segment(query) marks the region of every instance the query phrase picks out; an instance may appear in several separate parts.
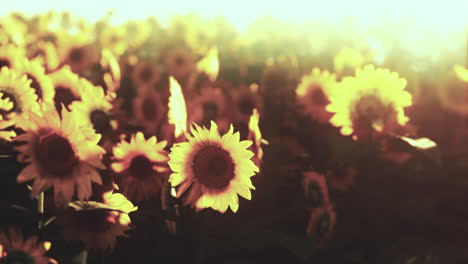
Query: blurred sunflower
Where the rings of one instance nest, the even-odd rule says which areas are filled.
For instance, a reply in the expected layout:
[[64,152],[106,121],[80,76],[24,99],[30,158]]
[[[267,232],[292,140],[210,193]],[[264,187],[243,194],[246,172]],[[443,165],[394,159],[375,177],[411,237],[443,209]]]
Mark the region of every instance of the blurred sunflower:
[[64,66],[59,70],[49,75],[52,80],[55,92],[54,100],[57,111],[61,114],[62,105],[69,110],[69,107],[72,102],[81,100],[81,81],[79,76],[72,72],[69,66]]
[[69,112],[64,108],[61,117],[53,106],[44,104],[43,111],[36,113],[31,113],[25,118],[18,118],[16,126],[27,132],[16,137],[14,142],[26,142],[16,148],[20,153],[17,161],[31,163],[21,171],[17,178],[19,183],[34,180],[31,193],[31,198],[52,186],[54,187],[54,202],[59,207],[65,207],[71,200],[76,188],[77,195],[79,200],[87,199],[91,194],[91,181],[102,184],[100,176],[96,168],[104,169],[101,158],[105,151],[97,145],[101,137],[90,128],[87,128]]
[[240,141],[239,132],[233,133],[233,126],[231,125],[230,130],[222,136],[219,134],[217,126],[215,122],[211,122],[210,129],[193,124],[191,131],[192,136],[187,133],[186,135],[188,142],[177,143],[171,148],[170,159],[168,164],[173,172],[168,180],[172,186],[176,186],[180,185],[177,191],[177,198],[182,195],[191,187],[186,198],[186,203],[195,206],[197,211],[207,208],[212,208],[222,213],[226,212],[229,206],[233,212],[237,212],[239,205],[238,194],[249,200],[251,199],[250,189],[255,189],[250,179],[259,169],[251,160],[253,153],[246,149],[253,143],[250,141]]
[[78,240],[83,242],[88,249],[107,250],[112,250],[115,246],[118,237],[122,236],[126,236],[125,232],[131,229],[131,221],[128,214],[138,209],[121,194],[108,191],[103,194],[102,203],[98,202],[74,202],[69,205],[75,209],[67,211],[58,219],[64,226],[65,239],[70,240]]
[[168,52],[164,59],[164,63],[170,75],[177,79],[179,82],[183,79],[187,77],[194,67],[193,54],[189,50],[181,48],[176,48],[168,51]]
[[15,68],[16,64],[20,62],[25,58],[24,49],[15,46],[11,44],[6,44],[8,45],[0,45],[0,69],[4,67],[10,68],[11,69]]
[[364,65],[367,61],[365,56],[359,51],[355,49],[347,47],[343,47],[335,56],[333,62],[335,71],[341,76],[350,76],[354,74],[355,69],[360,67]]
[[156,133],[160,126],[162,120],[167,112],[167,106],[163,105],[159,93],[149,87],[145,87],[139,90],[137,96],[133,100],[133,112],[137,122],[144,127],[145,131],[149,133]]
[[302,172],[302,183],[304,190],[304,194],[308,208],[318,208],[324,206],[330,202],[328,188],[325,176],[316,172],[312,171]]
[[314,68],[310,74],[303,76],[301,81],[296,90],[296,95],[299,102],[304,105],[307,113],[315,120],[323,123],[327,122],[331,118],[332,114],[326,111],[325,108],[330,102],[328,98],[337,83],[335,74],[331,74],[327,71],[322,71],[318,68]]
[[51,42],[45,41],[41,41],[37,43],[32,43],[26,50],[27,54],[26,55],[28,59],[33,60],[38,60],[45,69],[49,72],[55,70],[59,65],[59,60],[56,47]]
[[24,60],[15,68],[16,72],[20,75],[25,75],[31,82],[30,86],[34,89],[39,101],[48,103],[52,103],[55,95],[55,92],[51,78],[45,74],[45,70],[38,60]]
[[222,129],[227,129],[228,125],[227,124],[228,109],[227,106],[226,97],[221,89],[209,87],[210,88],[203,89],[197,97],[187,98],[187,103],[188,123],[197,123],[205,126],[209,126],[212,120],[216,122],[220,127]]
[[323,207],[317,208],[311,211],[306,231],[307,235],[315,241],[318,248],[322,248],[326,246],[329,241],[330,240],[335,228],[336,218],[336,214],[331,204],[325,204]]
[[34,112],[39,110],[39,105],[37,102],[37,96],[34,91],[35,90],[30,87],[31,81],[27,79],[26,75],[19,75],[14,71],[4,66],[0,71],[0,91],[3,95],[3,99],[7,98],[13,103],[13,107],[9,111],[9,113],[21,114],[24,113]]
[[97,87],[84,80],[80,82],[82,84],[81,89],[81,101],[72,101],[70,108],[76,119],[77,120],[86,127],[92,127],[98,133],[104,135],[108,134],[114,129],[115,125],[112,119],[112,115],[111,111],[113,106],[107,97],[105,96],[104,91],[101,87]]
[[130,142],[123,140],[113,148],[114,158],[115,162],[111,166],[114,171],[118,173],[118,176],[123,177],[119,185],[124,195],[133,201],[139,201],[149,199],[155,196],[160,192],[163,181],[164,173],[170,171],[165,163],[169,160],[165,149],[167,142],[165,141],[157,142],[157,138],[154,136],[145,141],[143,133],[139,132],[132,136]]
[[253,160],[256,166],[260,169],[261,167],[261,163],[263,159],[263,150],[261,144],[266,142],[263,138],[262,140],[262,135],[259,127],[259,123],[260,115],[256,108],[255,108],[250,118],[248,128],[249,132],[248,133],[247,140],[249,140],[253,142],[253,143],[249,149],[254,153]]
[[262,111],[262,98],[259,92],[259,86],[255,84],[251,84],[248,88],[242,88],[237,90],[233,90],[229,91],[233,100],[233,105],[231,113],[232,115],[232,119],[237,120],[242,120],[249,121],[255,109]]
[[341,127],[341,132],[344,136],[353,134],[354,138],[370,139],[377,132],[401,133],[402,129],[409,119],[405,114],[403,108],[411,106],[412,102],[411,94],[404,90],[407,83],[405,79],[399,77],[397,73],[381,68],[376,68],[372,65],[368,65],[361,69],[356,69],[356,77],[345,77],[337,88],[337,92],[330,96],[331,103],[326,108],[327,111],[334,113],[333,117],[330,119],[330,123],[337,127]]
[[8,113],[13,107],[13,103],[7,98],[3,98],[3,93],[0,92],[0,139],[5,139],[3,140],[11,141],[11,139],[17,135],[14,131],[2,131],[5,129],[13,125],[14,125],[14,121],[10,120],[9,119],[8,114],[4,114],[4,113]]
[[58,264],[55,260],[48,257],[44,255],[51,247],[51,242],[46,242],[38,243],[38,236],[32,236],[25,240],[21,231],[13,228],[9,228],[8,233],[0,232],[0,263],[15,263],[48,264]]
[[147,60],[148,61],[139,61],[134,68],[131,75],[135,88],[138,89],[145,86],[152,87],[158,82],[161,76],[161,74],[160,70],[157,65],[152,62]]
[[107,26],[102,29],[98,37],[100,46],[111,51],[114,55],[118,57],[124,53],[127,48],[125,41],[125,31],[123,27],[113,27]]
[[91,68],[91,66],[99,62],[99,52],[97,46],[89,42],[88,38],[85,34],[81,34],[77,36],[64,36],[62,41],[60,43],[58,51],[60,58],[61,63],[65,65],[69,65],[71,69],[74,73],[81,74],[86,70]]

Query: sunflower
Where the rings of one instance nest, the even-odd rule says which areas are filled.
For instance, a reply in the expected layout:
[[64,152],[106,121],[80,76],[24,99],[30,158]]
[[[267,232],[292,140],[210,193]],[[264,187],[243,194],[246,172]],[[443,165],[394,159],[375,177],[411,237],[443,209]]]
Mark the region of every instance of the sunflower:
[[232,119],[237,120],[243,120],[248,121],[253,114],[254,108],[261,111],[262,107],[262,100],[261,96],[258,91],[259,85],[253,84],[248,87],[242,87],[241,89],[229,91],[233,100],[233,105],[231,115],[232,113]]
[[161,124],[161,121],[167,111],[167,106],[163,105],[159,93],[149,87],[145,87],[139,90],[137,95],[133,102],[133,112],[136,119],[145,129],[149,133],[156,133],[159,128]]
[[253,153],[254,153],[253,160],[256,166],[260,168],[260,164],[263,158],[263,150],[261,144],[266,142],[262,137],[261,132],[259,127],[259,123],[260,115],[256,108],[254,109],[249,121],[248,130],[249,130],[248,134],[247,139],[253,142],[252,146],[250,148]]
[[55,92],[52,81],[49,76],[45,75],[45,69],[38,60],[23,60],[21,64],[18,65],[15,69],[19,75],[26,75],[29,80],[31,80],[31,87],[35,90],[37,97],[38,95],[38,100],[49,103],[52,102],[55,94]]
[[164,63],[168,70],[171,76],[173,76],[179,81],[187,77],[194,67],[193,54],[186,49],[178,48],[180,49],[173,49],[169,51],[164,60]]
[[60,43],[58,51],[61,63],[65,65],[69,65],[71,69],[74,73],[81,74],[88,69],[93,65],[99,62],[99,52],[96,46],[91,43],[89,43],[88,38],[83,34],[76,36],[63,36],[64,40]]
[[70,108],[75,116],[76,120],[79,120],[86,127],[93,127],[96,132],[103,135],[112,131],[115,126],[115,121],[113,123],[111,109],[112,111],[112,105],[108,98],[104,95],[104,91],[101,87],[97,87],[88,82],[83,80],[81,88],[82,91],[81,96],[82,100],[78,101],[73,101],[70,106]]
[[301,82],[298,86],[296,90],[296,95],[298,100],[301,104],[305,106],[306,111],[313,119],[326,124],[331,117],[331,113],[327,112],[325,108],[330,102],[328,98],[333,89],[336,84],[336,74],[331,74],[327,71],[322,71],[318,68],[314,68],[310,74],[303,76]]
[[326,181],[325,176],[316,172],[309,171],[302,173],[302,183],[304,190],[304,194],[306,199],[307,207],[310,208],[318,208],[324,205],[329,203],[329,198],[328,187]]
[[344,47],[335,55],[334,60],[334,68],[337,73],[342,76],[352,75],[355,69],[363,66],[366,61],[365,56],[359,51],[355,49],[347,47]]
[[13,103],[7,98],[3,98],[3,93],[0,92],[0,139],[5,139],[3,140],[11,141],[11,139],[17,135],[14,131],[2,131],[9,127],[13,125],[14,125],[14,121],[10,120],[9,119],[8,114],[1,114],[4,113],[8,113],[13,107]]
[[59,60],[56,47],[51,42],[45,41],[41,41],[34,44],[26,49],[27,54],[26,55],[28,59],[33,60],[38,60],[42,66],[46,68],[48,72],[55,70],[59,65]]
[[79,200],[87,199],[91,194],[91,181],[102,184],[101,178],[95,168],[105,169],[100,159],[105,151],[97,145],[101,135],[95,134],[91,127],[86,127],[69,112],[63,108],[61,117],[52,105],[44,104],[42,110],[39,114],[31,113],[25,118],[17,118],[17,126],[27,133],[17,136],[13,141],[26,143],[17,147],[19,152],[18,161],[31,163],[16,177],[19,183],[34,180],[31,193],[31,198],[52,186],[54,187],[54,202],[59,207],[64,207],[71,200],[76,188]]
[[123,27],[115,27],[105,26],[100,32],[99,37],[99,42],[101,47],[109,50],[115,55],[118,57],[124,53],[127,48],[127,46],[125,42],[125,33],[126,33]]
[[14,71],[4,66],[0,71],[0,91],[3,95],[3,99],[7,98],[13,103],[13,107],[8,111],[15,114],[20,114],[25,113],[34,112],[39,110],[39,105],[37,102],[37,96],[34,91],[35,90],[30,87],[31,81],[27,79],[26,75],[19,75]]
[[20,230],[12,228],[8,228],[8,233],[0,233],[0,263],[23,263],[46,264],[58,264],[55,260],[48,257],[44,255],[51,247],[51,242],[46,242],[38,243],[38,237],[32,236],[25,240]]
[[0,45],[0,69],[4,67],[4,66],[11,69],[15,67],[17,63],[22,61],[25,57],[24,50],[21,48],[17,47],[12,44],[9,44],[5,45]]
[[[198,96],[191,98],[187,98],[187,107],[188,119],[189,123],[198,123],[209,127],[211,120],[215,121],[219,125],[223,119],[226,119],[227,115],[226,97],[221,89],[209,87],[210,88],[203,89]],[[223,125],[219,126],[223,129],[226,127]]]
[[157,138],[154,136],[145,141],[143,133],[139,132],[132,136],[130,142],[123,140],[113,148],[114,158],[115,162],[111,166],[113,170],[119,174],[123,178],[120,185],[122,191],[124,195],[133,201],[139,201],[149,199],[155,196],[161,189],[164,173],[169,171],[166,164],[168,160],[167,154],[164,149],[167,143],[166,141],[157,142]]
[[337,92],[330,96],[331,103],[326,108],[327,111],[334,113],[333,117],[330,119],[330,123],[337,127],[341,127],[341,132],[344,136],[353,134],[354,138],[370,138],[377,132],[389,132],[396,133],[402,129],[409,119],[405,114],[403,108],[411,106],[412,102],[411,94],[404,90],[406,85],[406,80],[399,77],[397,73],[391,72],[387,69],[379,68],[376,69],[373,65],[368,65],[361,69],[356,69],[356,77],[345,77],[338,86]]
[[133,70],[131,75],[135,88],[138,89],[141,87],[145,86],[152,87],[158,82],[161,76],[161,74],[160,70],[157,65],[150,61],[139,61],[138,63]]
[[207,208],[212,208],[222,213],[226,212],[229,206],[234,213],[238,210],[239,204],[237,193],[250,201],[251,197],[250,189],[255,189],[250,179],[259,169],[251,160],[253,153],[246,149],[253,143],[250,141],[240,141],[240,137],[238,132],[234,133],[232,124],[229,131],[222,136],[219,134],[217,126],[215,122],[211,122],[210,129],[193,124],[191,128],[192,136],[187,133],[186,135],[188,142],[177,143],[171,148],[170,159],[168,164],[173,172],[168,180],[172,186],[180,186],[177,191],[177,198],[186,192],[189,187],[191,187],[186,198],[186,203],[191,204],[196,207],[197,211]]
[[138,209],[121,194],[109,191],[102,194],[102,202],[74,202],[70,205],[75,210],[67,210],[63,215],[59,216],[59,222],[63,223],[65,239],[70,240],[78,240],[83,242],[88,249],[105,250],[114,249],[118,237],[125,236],[126,231],[131,229],[131,221],[128,214]]
[[79,76],[72,72],[69,66],[64,66],[59,70],[50,75],[52,80],[55,92],[54,100],[57,111],[61,113],[62,106],[63,104],[68,111],[70,105],[73,101],[77,101],[81,100],[81,81]]
[[329,240],[330,240],[335,228],[336,218],[336,214],[331,204],[325,204],[323,207],[317,208],[311,211],[306,231],[307,235],[315,241],[318,248],[322,248],[326,246]]

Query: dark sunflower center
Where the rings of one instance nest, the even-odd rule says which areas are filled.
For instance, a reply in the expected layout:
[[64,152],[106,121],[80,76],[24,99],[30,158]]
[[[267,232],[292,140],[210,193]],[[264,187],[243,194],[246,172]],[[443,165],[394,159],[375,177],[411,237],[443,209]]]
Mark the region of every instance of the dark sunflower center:
[[[13,103],[13,107],[10,111],[6,112],[7,113],[18,112],[16,113],[21,112],[21,110],[14,96],[11,94],[7,92],[3,92],[2,100],[3,99],[8,99]],[[2,110],[1,114],[6,114],[2,112],[4,111]]]
[[93,127],[97,133],[103,134],[112,130],[111,124],[111,120],[110,116],[103,111],[101,110],[93,110],[90,115],[90,119],[93,125]]
[[317,234],[318,238],[322,239],[323,238],[329,233],[330,229],[331,220],[329,214],[325,212],[319,216],[316,228],[317,228],[315,234]]
[[222,188],[228,185],[231,180],[234,176],[234,163],[229,152],[219,147],[215,146],[209,146],[200,150],[194,159],[192,164],[195,175],[200,183],[210,188]]
[[98,233],[107,231],[114,223],[113,218],[111,211],[107,210],[84,210],[80,211],[73,212],[73,216],[78,226],[79,230],[87,232]]
[[5,66],[5,67],[9,68],[11,67],[11,63],[10,60],[4,58],[0,58],[0,69]]
[[392,113],[392,105],[385,105],[379,97],[375,95],[366,95],[361,97],[355,105],[354,110],[351,114],[351,118],[356,125],[361,126],[371,127],[373,123],[379,120],[385,121]]
[[327,97],[320,86],[313,86],[312,89],[310,96],[311,100],[314,105],[323,106],[325,106],[330,103]]
[[82,60],[84,56],[84,52],[83,48],[73,48],[70,53],[69,56],[70,60],[73,62],[78,62]]
[[182,55],[178,55],[174,58],[176,59],[174,60],[176,65],[180,67],[184,65],[185,63],[185,59]]
[[12,249],[7,252],[7,256],[4,258],[0,260],[0,263],[11,264],[35,264],[35,262],[34,257],[33,257],[24,251],[22,250],[16,249]]
[[154,98],[150,97],[145,97],[144,101],[143,99],[142,109],[143,115],[145,120],[154,121],[156,120],[157,116],[158,109],[158,105],[157,102],[154,101]]
[[57,176],[61,178],[66,177],[71,172],[78,160],[77,156],[68,139],[54,133],[44,137],[45,138],[40,139],[39,143],[37,147],[37,159],[42,168],[49,173]]
[[239,101],[238,104],[239,109],[242,114],[249,115],[249,116],[253,113],[253,109],[256,107],[256,103],[254,99],[250,96],[242,96]]
[[36,77],[29,73],[26,73],[27,78],[30,80],[31,80],[31,85],[30,85],[35,91],[38,97],[38,99],[42,99],[42,88]]
[[151,162],[146,156],[142,155],[138,155],[132,159],[131,163],[129,167],[129,171],[132,176],[136,178],[143,179],[149,178],[152,175],[153,171],[153,166]]
[[207,102],[203,104],[203,111],[204,115],[203,120],[204,118],[203,123],[210,123],[211,120],[217,120],[219,113],[219,109],[218,105],[214,102]]
[[140,73],[140,79],[144,82],[149,82],[151,80],[153,73],[150,67],[146,66],[147,67],[144,67],[142,71]]
[[69,105],[74,101],[80,100],[79,99],[79,98],[75,96],[69,88],[61,86],[59,86],[55,88],[55,96],[54,98],[55,106],[59,113],[61,113],[62,106],[61,108],[62,103],[69,111]]
[[324,201],[323,194],[322,190],[319,184],[315,181],[312,181],[307,185],[308,191],[305,198],[306,198],[306,202],[309,207],[313,208],[317,208],[323,205]]

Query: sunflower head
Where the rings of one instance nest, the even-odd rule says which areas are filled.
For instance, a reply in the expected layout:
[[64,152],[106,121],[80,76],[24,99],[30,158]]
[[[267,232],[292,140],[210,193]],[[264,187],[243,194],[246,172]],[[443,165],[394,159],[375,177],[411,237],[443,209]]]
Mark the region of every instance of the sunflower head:
[[42,66],[46,68],[48,72],[56,69],[59,65],[59,59],[56,48],[53,43],[46,41],[41,41],[34,44],[27,49],[27,57],[31,60],[35,60],[39,61]]
[[190,123],[198,123],[206,126],[210,125],[211,119],[218,123],[224,117],[226,117],[227,111],[228,109],[226,105],[226,97],[221,89],[215,88],[210,87],[202,90],[198,96],[192,98],[188,98],[187,107],[188,119]]
[[156,133],[160,126],[165,114],[167,111],[167,105],[163,105],[162,100],[159,93],[153,89],[149,87],[144,87],[138,91],[138,95],[133,99],[133,112],[135,116],[137,122],[144,127],[145,131],[149,133]]
[[345,77],[337,88],[337,92],[330,97],[331,104],[326,107],[327,111],[334,113],[333,117],[330,119],[330,123],[337,127],[341,127],[341,132],[344,136],[353,134],[355,138],[371,138],[373,134],[383,132],[393,132],[400,131],[403,126],[408,122],[409,118],[405,115],[404,108],[412,105],[411,94],[404,90],[406,85],[406,80],[399,77],[397,73],[391,72],[388,69],[376,68],[372,65],[368,65],[362,69],[357,69],[355,77]]
[[229,131],[222,136],[219,134],[217,126],[215,122],[211,122],[210,129],[194,124],[191,128],[191,135],[187,133],[186,135],[188,142],[177,143],[172,147],[168,164],[173,172],[168,180],[172,186],[176,186],[180,185],[177,191],[178,198],[187,191],[186,202],[196,207],[197,211],[206,208],[212,208],[224,214],[229,206],[233,212],[237,211],[239,204],[237,193],[247,199],[251,199],[250,189],[255,189],[250,179],[259,169],[251,159],[253,153],[246,149],[253,143],[250,141],[240,141],[240,136],[238,132],[234,133],[232,124]]
[[9,120],[10,113],[9,115],[8,113],[13,107],[13,103],[7,98],[3,98],[3,93],[0,92],[0,139],[11,141],[14,136],[15,138],[16,134],[14,131],[2,131],[5,129],[13,125],[15,121]]
[[138,62],[132,72],[132,80],[134,85],[138,90],[142,87],[153,87],[160,80],[161,76],[161,72],[159,68],[156,64],[151,61],[145,61],[143,60]]
[[24,49],[18,47],[12,44],[9,44],[5,45],[0,45],[0,69],[4,67],[10,68],[11,69],[15,68],[17,63],[20,62],[25,59],[25,56]]
[[12,228],[9,228],[7,233],[0,233],[0,263],[13,263],[36,264],[46,264],[57,263],[56,261],[45,256],[46,252],[50,249],[52,243],[48,242],[38,242],[38,236],[33,236],[26,239],[25,238],[20,230]]
[[13,104],[13,108],[8,111],[16,114],[20,114],[38,111],[39,109],[39,105],[37,102],[37,96],[34,91],[31,87],[31,81],[27,79],[27,75],[20,75],[15,71],[11,70],[7,67],[3,67],[0,71],[0,92],[3,93],[2,99],[8,98]]
[[170,75],[179,80],[186,78],[192,70],[194,66],[193,55],[190,51],[186,49],[179,48],[177,49],[173,49],[169,51],[164,60],[164,63],[170,74]]
[[72,102],[81,100],[81,83],[83,82],[78,75],[72,72],[69,66],[64,66],[59,70],[50,75],[54,88],[55,92],[54,101],[56,109],[60,113],[63,105],[68,111]]
[[49,103],[53,102],[53,99],[55,95],[55,92],[52,81],[49,76],[45,75],[45,68],[41,64],[39,60],[23,60],[21,64],[20,64],[14,69],[21,75],[26,75],[31,82],[30,86],[34,89],[39,101],[43,101],[44,102]]

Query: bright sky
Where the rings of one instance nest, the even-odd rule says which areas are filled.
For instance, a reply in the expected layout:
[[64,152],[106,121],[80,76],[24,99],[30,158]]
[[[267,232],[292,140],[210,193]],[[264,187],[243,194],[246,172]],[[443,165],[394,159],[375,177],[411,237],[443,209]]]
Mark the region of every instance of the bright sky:
[[47,0],[38,1],[32,0],[19,0],[15,1],[8,1],[8,5],[2,4],[0,11],[0,17],[12,11],[20,11],[26,14],[33,14],[42,13],[51,9],[58,10],[70,10],[74,14],[85,17],[91,21],[100,18],[110,9],[115,9],[115,22],[119,23],[129,19],[141,19],[151,15],[158,17],[160,22],[165,23],[171,15],[195,12],[200,15],[210,17],[218,15],[225,15],[242,32],[255,18],[267,14],[272,14],[282,19],[294,22],[300,22],[306,19],[316,19],[333,24],[341,22],[344,18],[350,15],[354,17],[361,26],[373,25],[386,14],[394,22],[412,15],[421,29],[433,29],[439,32],[459,31],[468,25],[468,0],[446,0],[442,1],[418,0],[392,0],[386,1],[366,0],[289,0],[285,1],[265,0],[237,0],[233,1],[193,0],[178,1],[170,0],[163,1],[159,0],[81,0],[77,1]]

